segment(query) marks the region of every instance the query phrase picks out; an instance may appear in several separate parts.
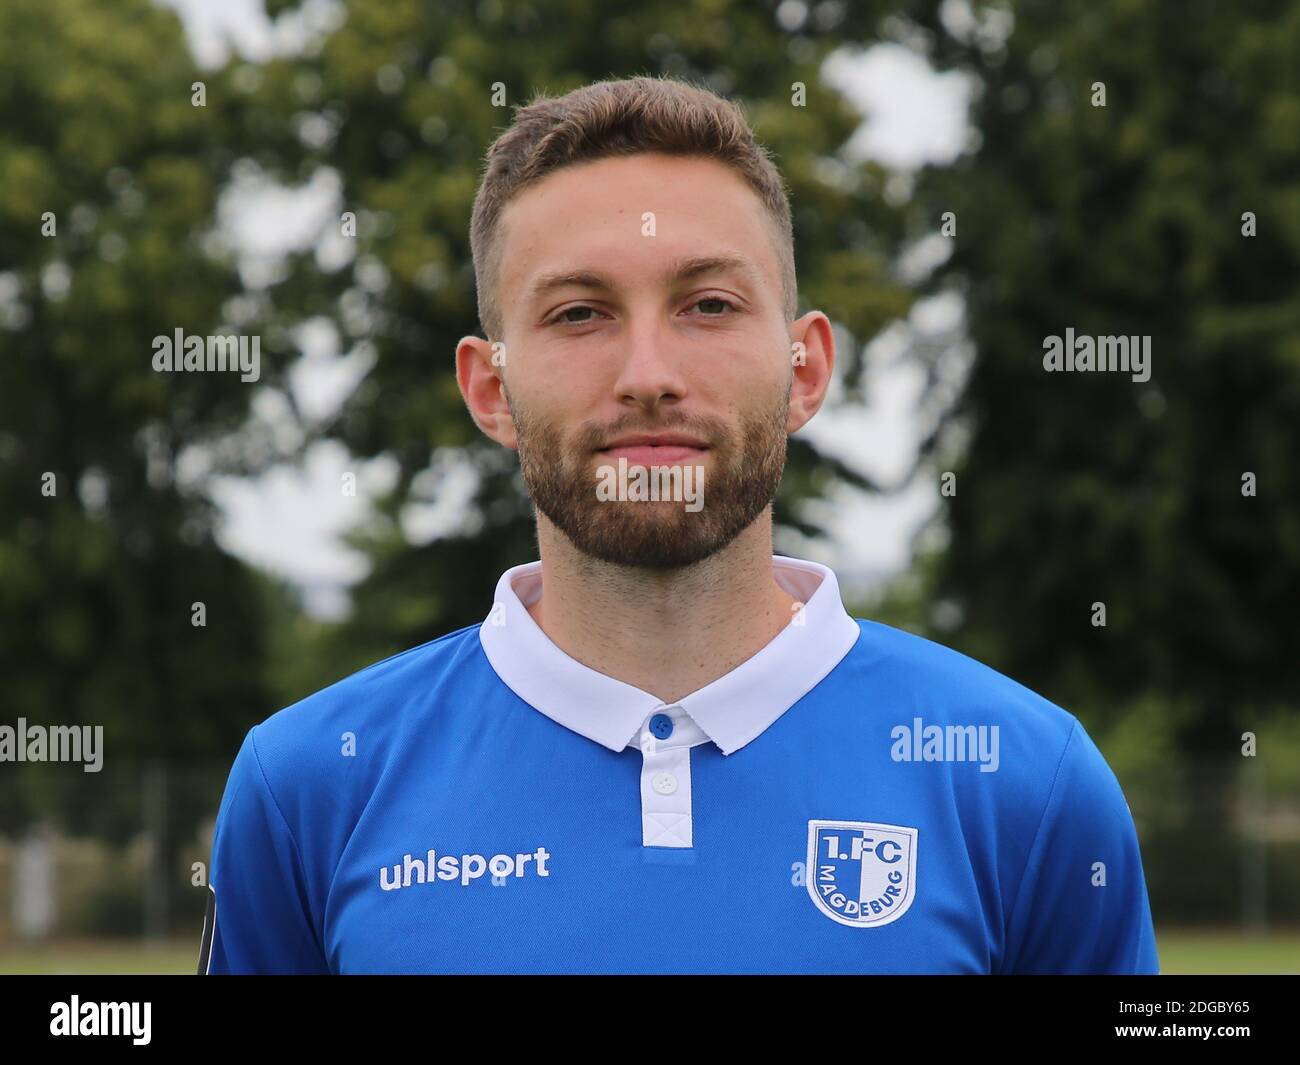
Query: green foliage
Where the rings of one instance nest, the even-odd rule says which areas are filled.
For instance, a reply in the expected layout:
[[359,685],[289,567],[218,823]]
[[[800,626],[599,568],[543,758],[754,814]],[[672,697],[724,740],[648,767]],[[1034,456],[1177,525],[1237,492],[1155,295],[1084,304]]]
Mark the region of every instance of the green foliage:
[[[265,713],[262,618],[248,569],[214,543],[215,512],[198,486],[181,480],[177,461],[184,447],[219,441],[244,421],[253,392],[234,375],[154,373],[152,338],[179,329],[202,335],[225,332],[225,302],[243,288],[231,261],[203,250],[218,196],[242,147],[239,120],[223,77],[196,69],[174,14],[141,0],[104,5],[88,0],[13,0],[0,7],[0,243],[0,672],[5,678],[4,721],[103,727],[105,774],[148,759],[229,758],[250,723]],[[37,815],[122,838],[141,823],[138,794],[113,802],[78,765],[28,765],[4,770],[3,830]],[[202,806],[176,795],[172,816],[191,825]],[[206,82],[209,107],[191,106],[192,84]],[[206,628],[190,624],[195,602],[206,605]]]
[[[931,291],[959,286],[978,355],[969,386],[952,417],[969,429],[969,447],[956,467],[959,489],[945,509],[952,543],[930,593],[957,603],[962,620],[947,638],[1104,727],[1136,699],[1154,693],[1180,708],[1174,743],[1200,755],[1231,755],[1260,704],[1276,701],[1295,707],[1300,688],[1289,654],[1300,623],[1300,232],[1300,143],[1293,134],[1300,105],[1300,5],[1289,3],[1160,5],[1111,0],[1015,3],[1013,31],[1003,46],[980,36],[963,43],[941,27],[932,5],[913,4],[937,68],[971,71],[984,86],[971,118],[980,135],[980,150],[923,176],[912,209],[912,233],[937,230],[940,213],[954,211],[959,225],[951,256],[929,281]],[[1151,335],[1153,373],[1145,385],[1124,374],[1044,373],[1043,341],[1069,327],[1084,335]],[[1258,495],[1242,496],[1242,476],[1248,470],[1258,477]],[[1093,602],[1107,605],[1106,627],[1091,624]],[[1243,236],[1243,211],[1257,217],[1258,236]],[[1106,83],[1106,107],[1092,106],[1095,82]]]

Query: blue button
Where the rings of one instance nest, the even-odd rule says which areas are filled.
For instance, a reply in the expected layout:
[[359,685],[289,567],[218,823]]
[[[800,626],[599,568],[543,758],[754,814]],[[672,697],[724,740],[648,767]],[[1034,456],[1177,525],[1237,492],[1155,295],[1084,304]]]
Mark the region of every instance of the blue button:
[[660,713],[653,716],[650,722],[650,728],[652,732],[658,739],[662,740],[666,739],[672,734],[674,726],[671,717],[665,714]]

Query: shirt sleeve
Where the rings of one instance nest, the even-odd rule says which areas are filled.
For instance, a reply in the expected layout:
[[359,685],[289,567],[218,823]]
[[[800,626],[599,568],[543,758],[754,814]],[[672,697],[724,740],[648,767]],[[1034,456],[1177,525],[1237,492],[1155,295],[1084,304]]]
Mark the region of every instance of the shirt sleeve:
[[254,727],[248,732],[232,766],[217,817],[209,873],[209,894],[198,968],[198,974],[292,974],[329,972],[306,900],[306,880],[298,846],[269,787],[257,755]]
[[1032,974],[1157,974],[1159,969],[1154,931],[1135,824],[1117,779],[1090,737],[1076,719],[1069,736],[1008,919],[1002,972]]

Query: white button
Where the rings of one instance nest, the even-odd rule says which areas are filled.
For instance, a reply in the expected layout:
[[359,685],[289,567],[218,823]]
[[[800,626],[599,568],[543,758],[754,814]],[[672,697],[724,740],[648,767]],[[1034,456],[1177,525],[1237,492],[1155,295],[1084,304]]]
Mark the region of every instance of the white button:
[[655,775],[652,779],[652,787],[658,794],[665,795],[673,794],[677,789],[678,783],[676,777],[670,773],[662,772]]

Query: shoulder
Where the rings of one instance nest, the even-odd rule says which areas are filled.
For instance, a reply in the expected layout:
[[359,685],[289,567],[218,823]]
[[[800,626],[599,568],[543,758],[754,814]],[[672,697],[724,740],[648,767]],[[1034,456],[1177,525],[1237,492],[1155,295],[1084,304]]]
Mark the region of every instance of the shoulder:
[[[1119,788],[1115,775],[1079,718],[1032,689],[989,666],[935,641],[878,622],[856,619],[863,632],[855,651],[853,702],[874,732],[887,734],[893,761],[939,763],[954,771],[951,777],[962,799],[977,804],[993,801],[1011,823],[1032,835],[1051,796],[1088,805],[1103,798],[1113,808]],[[1121,797],[1117,809],[1127,812]]]
[[1055,739],[1059,753],[1079,722],[1073,714],[1032,689],[993,668],[954,649],[924,637],[878,622],[855,618],[863,634],[855,648],[860,668],[868,670],[896,704],[905,702],[946,719],[955,717],[972,724],[992,724],[1039,742]]
[[365,765],[402,727],[409,727],[408,714],[416,707],[427,707],[440,688],[462,674],[459,667],[468,655],[478,654],[477,624],[466,627],[367,666],[283,708],[252,727],[248,738],[262,772],[273,793],[304,780],[336,779],[342,756],[344,764]]
[[[1118,779],[1079,718],[1033,690],[973,658],[925,638],[886,625],[859,619],[863,635],[859,643],[859,685],[871,705],[864,717],[878,717],[880,732],[889,731],[893,761],[928,764],[910,767],[925,773],[944,773],[970,838],[985,838],[994,849],[1004,885],[1035,882],[1038,868],[1068,867],[1071,853],[1110,855],[1127,864],[1136,863],[1134,825]],[[1009,906],[1015,893],[1003,898]]]

